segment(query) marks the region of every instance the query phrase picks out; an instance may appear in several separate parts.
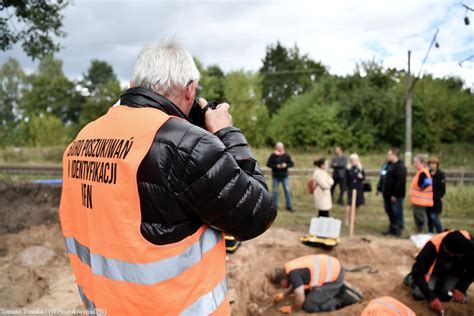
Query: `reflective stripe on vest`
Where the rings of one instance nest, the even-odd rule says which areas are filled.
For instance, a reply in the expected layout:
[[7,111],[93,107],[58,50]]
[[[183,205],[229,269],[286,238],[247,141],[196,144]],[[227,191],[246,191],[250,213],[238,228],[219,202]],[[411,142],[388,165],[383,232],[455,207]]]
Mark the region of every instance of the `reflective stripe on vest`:
[[316,286],[321,286],[327,283],[335,282],[339,276],[341,272],[341,265],[337,259],[327,255],[321,254],[323,255],[310,255],[301,257],[290,261],[285,264],[285,271],[287,275],[292,271],[297,269],[306,268],[310,270],[310,284],[305,284],[305,288],[309,289]]
[[432,179],[428,169],[425,169],[418,171],[412,180],[410,187],[409,193],[410,203],[414,205],[430,207],[433,206],[433,189],[432,184],[422,189],[418,186],[418,181],[421,173],[425,173],[426,177]]
[[395,315],[404,316],[416,316],[416,314],[409,308],[405,305],[399,301],[391,297],[386,296],[384,297],[378,298],[371,301],[363,311],[360,316],[397,316]]
[[132,282],[146,285],[155,284],[177,276],[193,265],[200,261],[204,253],[216,246],[222,238],[222,234],[211,228],[207,228],[197,241],[181,253],[176,256],[149,263],[131,263],[95,254],[90,252],[89,248],[81,244],[72,237],[66,237],[66,247],[69,254],[75,254],[79,257],[80,261],[86,264],[91,268],[94,275],[101,275],[114,280]]
[[[106,115],[87,125],[65,151],[63,158],[63,186],[60,209],[60,220],[68,254],[82,300],[86,308],[112,315],[206,315],[212,313],[223,315],[230,315],[227,291],[225,242],[222,233],[204,224],[194,233],[178,242],[164,245],[155,245],[146,240],[140,232],[141,214],[137,180],[137,170],[151,147],[157,131],[170,117],[159,110],[152,108],[133,108],[118,106],[108,110]],[[168,201],[160,201],[165,207]]]
[[[456,230],[452,230],[441,233],[440,233],[432,237],[432,239],[427,242],[431,242],[435,247],[437,253],[439,253],[442,242],[446,236],[450,233],[455,231]],[[425,275],[425,279],[428,283],[430,279],[434,270],[435,266],[437,262],[437,258],[435,260],[428,271]],[[470,240],[471,238],[470,234],[467,231],[463,230],[459,230],[459,231],[465,238]]]

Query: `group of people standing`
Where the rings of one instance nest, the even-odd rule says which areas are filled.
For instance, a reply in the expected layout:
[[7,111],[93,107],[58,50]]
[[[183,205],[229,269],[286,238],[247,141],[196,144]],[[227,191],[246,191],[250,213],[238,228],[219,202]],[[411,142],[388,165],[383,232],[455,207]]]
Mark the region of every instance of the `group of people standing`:
[[316,210],[318,210],[318,216],[328,216],[332,207],[332,200],[336,187],[339,186],[339,195],[337,199],[337,203],[342,206],[343,204],[343,196],[347,193],[346,217],[345,222],[348,223],[350,208],[352,204],[353,190],[356,191],[355,201],[356,209],[356,220],[359,207],[365,203],[364,194],[364,189],[365,173],[359,156],[355,153],[351,154],[348,159],[344,155],[343,151],[341,147],[335,147],[335,155],[332,159],[331,164],[333,171],[332,177],[328,174],[329,168],[329,164],[325,158],[322,158],[314,161],[316,168],[313,174],[312,179],[314,186],[314,191],[313,195]]
[[[333,197],[337,188],[339,192],[336,198],[337,205],[344,206],[344,195],[347,196],[345,223],[348,224],[350,211],[352,204],[353,194],[355,190],[355,221],[358,222],[358,209],[365,204],[364,192],[371,191],[371,186],[366,182],[365,172],[359,156],[354,152],[347,159],[341,146],[337,146],[333,157],[330,163],[325,157],[314,160],[315,169],[308,184],[313,195],[315,208],[319,216],[329,217],[333,204]],[[419,154],[414,157],[413,164],[416,172],[410,184],[408,193],[413,213],[417,233],[422,233],[426,224],[430,233],[444,231],[439,216],[442,211],[442,199],[446,192],[445,177],[444,172],[439,169],[439,161],[435,156],[428,160],[425,155]],[[386,235],[400,236],[405,227],[403,203],[406,195],[407,169],[404,163],[400,158],[400,150],[392,147],[387,154],[387,160],[383,165],[380,172],[380,179],[377,185],[377,193],[382,195],[384,208],[389,220],[389,227],[381,234]],[[288,173],[288,168],[295,166],[291,156],[285,151],[283,143],[279,142],[275,145],[275,150],[268,159],[267,166],[272,169],[273,187],[273,198],[274,206],[278,205],[278,185],[282,184],[285,195],[286,209],[291,212],[295,211],[292,205]],[[328,173],[332,167],[332,176]]]
[[[440,234],[443,230],[439,215],[442,211],[442,200],[446,191],[445,177],[444,172],[439,169],[439,161],[435,156],[428,160],[426,155],[421,154],[414,156],[413,165],[416,172],[411,181],[408,194],[413,213],[417,233],[422,233],[426,224],[430,233],[436,232]],[[382,166],[377,191],[382,194],[384,201],[384,207],[389,219],[389,228],[382,234],[389,235],[400,236],[405,226],[403,206],[404,199],[406,195],[406,188],[407,170],[405,164],[400,158],[400,152],[398,148],[391,148],[387,154],[387,162]]]
[[[340,188],[337,203],[342,206],[343,204],[343,195],[347,193],[346,220],[347,223],[352,201],[352,192],[356,189],[356,210],[365,203],[364,194],[365,171],[358,155],[354,153],[348,159],[344,156],[343,149],[339,146],[335,148],[335,153],[330,165],[326,158],[319,158],[314,161],[315,169],[311,178],[312,194],[313,194],[315,207],[318,212],[318,216],[329,217],[332,206],[332,199],[336,186]],[[286,209],[291,212],[295,212],[292,203],[289,182],[288,169],[294,166],[291,156],[285,151],[283,143],[278,142],[275,147],[274,151],[267,160],[267,167],[272,169],[273,198],[274,206],[278,205],[278,188],[281,182],[285,196]],[[328,174],[331,166],[333,170],[333,175]]]

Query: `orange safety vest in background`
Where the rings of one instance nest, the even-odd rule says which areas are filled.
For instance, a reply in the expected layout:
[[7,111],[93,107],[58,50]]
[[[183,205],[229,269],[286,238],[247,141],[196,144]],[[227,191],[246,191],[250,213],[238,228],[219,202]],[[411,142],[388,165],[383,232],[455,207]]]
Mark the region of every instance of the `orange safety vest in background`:
[[424,173],[427,177],[431,179],[431,176],[428,169],[424,168],[423,170],[417,172],[413,178],[410,187],[409,193],[410,203],[413,205],[429,207],[433,206],[433,189],[432,185],[427,186],[422,190],[418,185],[418,181],[421,173]]
[[[450,233],[456,231],[454,230],[450,230],[436,235],[428,242],[430,242],[435,246],[437,254],[438,253],[439,253],[441,245],[445,237]],[[426,272],[425,279],[428,283],[430,279],[433,271],[437,262],[437,258],[431,266],[428,272],[427,274]],[[465,238],[470,240],[471,238],[470,234],[467,231],[463,230],[459,230],[460,233],[463,234]]]
[[415,312],[414,312],[408,307],[399,301],[394,298],[388,296],[384,296],[373,300],[369,303],[363,311],[362,310],[361,316],[416,316]]
[[287,275],[292,271],[297,269],[308,268],[310,271],[310,284],[305,284],[305,289],[310,289],[315,286],[319,287],[327,283],[331,283],[337,280],[341,272],[341,265],[338,259],[324,254],[319,255],[309,255],[297,258],[286,263],[284,267]]
[[137,182],[137,169],[151,146],[157,131],[170,117],[160,110],[149,108],[131,108],[124,106],[109,108],[107,114],[87,125],[65,151],[63,158],[63,185],[60,209],[60,219],[68,254],[81,296],[86,308],[110,315],[206,315],[211,314],[228,315],[230,310],[227,292],[225,240],[222,233],[204,225],[198,231],[179,242],[165,245],[155,245],[144,239],[140,232],[141,218],[140,203]]

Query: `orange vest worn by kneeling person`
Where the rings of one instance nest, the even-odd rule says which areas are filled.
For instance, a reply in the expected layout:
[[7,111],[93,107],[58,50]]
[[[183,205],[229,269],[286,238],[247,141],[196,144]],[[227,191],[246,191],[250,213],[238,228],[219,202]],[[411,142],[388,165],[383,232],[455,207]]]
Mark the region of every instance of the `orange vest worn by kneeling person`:
[[341,272],[341,265],[338,259],[324,254],[318,255],[309,255],[297,258],[286,263],[284,267],[287,275],[292,271],[297,269],[308,268],[310,271],[310,284],[304,284],[305,289],[310,289],[314,287],[319,287],[325,284],[333,282],[337,280]]
[[389,296],[385,296],[372,300],[361,313],[361,316],[416,316],[415,312],[414,312],[408,307],[399,301]]
[[426,167],[416,173],[411,182],[409,194],[410,203],[413,205],[429,207],[433,206],[433,189],[432,185],[429,185],[422,190],[418,185],[418,181],[421,173],[425,173],[426,177],[432,179],[429,171]]
[[[445,237],[450,233],[454,232],[456,230],[449,230],[451,231],[446,231],[442,233],[440,233],[432,237],[432,239],[428,242],[431,242],[435,247],[437,253],[439,254],[441,246],[442,243]],[[426,273],[425,278],[426,282],[429,282],[437,262],[437,260],[436,259],[430,267],[427,274]],[[463,230],[459,230],[459,231],[466,239],[471,240],[471,236],[470,235],[467,231]]]
[[140,233],[141,215],[137,179],[138,167],[150,148],[157,131],[170,117],[160,110],[149,108],[133,108],[118,106],[109,109],[108,113],[87,125],[65,151],[63,159],[63,185],[60,209],[60,219],[68,254],[77,283],[80,295],[87,309],[110,315],[226,315],[230,314],[227,287],[225,257],[225,242],[222,233],[204,225],[198,231],[179,242],[165,245],[155,245],[145,240]]

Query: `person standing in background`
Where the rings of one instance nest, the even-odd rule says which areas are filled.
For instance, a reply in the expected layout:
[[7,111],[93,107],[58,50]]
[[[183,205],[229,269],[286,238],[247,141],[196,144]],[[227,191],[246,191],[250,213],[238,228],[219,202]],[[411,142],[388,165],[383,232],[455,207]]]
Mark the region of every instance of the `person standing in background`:
[[332,207],[331,186],[333,185],[334,181],[328,173],[329,168],[326,158],[322,158],[314,161],[316,168],[313,174],[313,180],[315,188],[313,194],[314,199],[315,207],[318,212],[318,216],[323,217],[329,217]]
[[406,194],[406,179],[407,173],[406,168],[402,160],[400,160],[400,150],[397,148],[391,148],[387,154],[387,160],[386,171],[381,184],[381,190],[383,197],[385,210],[389,218],[389,229],[381,234],[388,235],[400,236],[404,228],[403,202]]
[[331,189],[331,196],[333,196],[335,189],[339,184],[339,196],[337,200],[338,205],[343,206],[343,196],[346,189],[346,172],[347,160],[344,155],[342,147],[338,146],[335,149],[335,154],[332,159],[331,166],[333,170],[333,177],[334,183]]
[[413,214],[417,233],[422,233],[426,222],[426,207],[433,207],[433,189],[431,176],[429,171],[426,167],[426,155],[419,154],[414,157],[414,167],[416,168],[417,172],[413,178],[411,184],[409,193],[410,201],[413,207]]
[[267,163],[267,167],[272,168],[272,173],[273,183],[272,181],[273,204],[277,209],[278,205],[278,187],[281,182],[284,190],[286,205],[286,209],[291,212],[295,210],[292,208],[291,195],[289,184],[288,168],[295,166],[289,154],[285,152],[284,145],[281,141],[275,144],[275,149],[268,159]]
[[433,206],[426,209],[427,213],[428,225],[428,229],[430,233],[433,233],[435,228],[437,233],[441,233],[443,230],[442,224],[439,217],[442,211],[442,198],[444,197],[446,190],[446,184],[445,175],[443,171],[439,169],[439,161],[437,157],[431,157],[428,163],[429,168],[433,183]]
[[365,203],[363,188],[364,186],[365,174],[360,159],[358,155],[354,153],[355,154],[350,155],[346,173],[347,175],[347,200],[345,224],[348,225],[352,202],[353,195],[352,194],[353,190],[356,190],[356,204],[355,221],[357,222],[358,215],[358,211],[359,207]]

